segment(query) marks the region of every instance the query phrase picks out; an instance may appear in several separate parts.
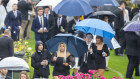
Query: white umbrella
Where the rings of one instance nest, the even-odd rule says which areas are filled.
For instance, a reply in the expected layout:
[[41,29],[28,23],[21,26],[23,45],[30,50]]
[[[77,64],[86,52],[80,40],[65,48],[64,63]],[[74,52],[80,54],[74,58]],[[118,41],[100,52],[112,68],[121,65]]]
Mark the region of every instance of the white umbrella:
[[20,58],[16,57],[8,57],[4,58],[4,59],[0,61],[0,69],[4,69],[13,70],[30,70],[30,69],[26,61]]
[[18,2],[18,0],[9,0],[9,1],[6,7],[8,12],[14,9],[12,9],[13,4],[17,4]]
[[53,8],[63,0],[43,0],[39,2],[36,6],[52,6]]

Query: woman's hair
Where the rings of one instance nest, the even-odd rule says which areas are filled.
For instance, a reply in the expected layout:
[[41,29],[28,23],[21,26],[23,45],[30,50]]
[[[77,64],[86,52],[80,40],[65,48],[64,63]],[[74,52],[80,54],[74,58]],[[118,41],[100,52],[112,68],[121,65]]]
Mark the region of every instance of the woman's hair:
[[103,42],[103,38],[100,36],[96,36],[96,39],[100,39],[101,41],[102,42]]
[[21,79],[21,74],[22,74],[26,75],[26,79],[30,79],[28,73],[26,71],[22,71],[20,74],[20,78],[18,79]]
[[58,47],[57,55],[61,54],[60,53],[60,48],[61,44],[63,44],[65,48],[64,53],[64,59],[65,61],[67,57],[66,52],[67,54],[67,47],[65,43],[63,42],[61,42]]

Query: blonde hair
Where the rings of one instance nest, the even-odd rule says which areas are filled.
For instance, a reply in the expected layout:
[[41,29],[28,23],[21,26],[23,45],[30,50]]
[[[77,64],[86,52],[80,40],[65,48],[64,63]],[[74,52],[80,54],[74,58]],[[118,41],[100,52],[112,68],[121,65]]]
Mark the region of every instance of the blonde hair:
[[61,42],[58,47],[57,56],[59,56],[60,52],[60,48],[61,44],[63,44],[65,48],[64,53],[64,61],[66,61],[67,56],[66,52],[67,54],[67,47],[65,43]]
[[18,79],[21,79],[21,74],[22,74],[26,75],[26,79],[30,79],[28,73],[26,71],[22,71],[20,74],[20,78]]

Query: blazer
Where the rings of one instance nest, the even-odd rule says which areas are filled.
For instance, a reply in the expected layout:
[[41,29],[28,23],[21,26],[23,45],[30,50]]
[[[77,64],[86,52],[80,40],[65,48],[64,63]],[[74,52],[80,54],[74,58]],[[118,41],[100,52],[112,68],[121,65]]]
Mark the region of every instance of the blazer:
[[[34,30],[35,36],[36,41],[37,40],[41,38],[39,37],[43,35],[44,39],[48,38],[47,37],[47,33],[46,32],[42,33],[38,33],[38,31],[41,27],[42,29],[42,27],[39,20],[38,16],[35,18],[34,19],[32,24],[32,28],[31,28],[33,32]],[[44,27],[48,28],[47,29],[47,31],[49,27],[47,25],[47,19],[44,17],[43,16],[44,22]]]
[[13,11],[8,12],[6,17],[4,23],[8,29],[9,25],[11,27],[11,31],[18,31],[19,30],[19,26],[21,26],[22,22],[22,17],[21,12],[17,10],[17,16],[16,18],[13,12]]
[[6,57],[9,57],[14,55],[14,47],[12,38],[9,38],[8,36],[4,36],[0,38],[0,60]]
[[32,4],[30,3],[28,3],[24,0],[22,0],[18,2],[18,8],[20,12],[21,10],[22,16],[23,21],[24,20],[28,20],[28,10],[32,10]]
[[125,53],[128,55],[135,56],[139,56],[140,58],[140,48],[139,50],[140,46],[140,36],[136,35],[135,32],[126,32],[125,35],[125,46],[126,44]]
[[72,20],[68,23],[68,33],[70,33],[74,34],[75,29],[74,31],[72,28],[73,24],[76,24],[74,19]]
[[115,29],[119,29],[120,30],[124,25],[124,18],[123,11],[121,9],[117,8],[114,12],[117,17],[115,18],[114,23],[114,27]]
[[[88,69],[95,70],[96,68],[96,63],[95,63],[97,52],[97,48],[94,44],[93,42],[91,45],[91,46],[93,50],[93,53],[92,54],[88,53],[87,63]],[[80,66],[80,70],[81,72],[84,68],[85,64],[84,58],[85,54],[79,58],[79,60],[78,65]]]
[[63,17],[62,16],[62,21],[58,29],[57,19],[59,18],[55,18],[55,34],[62,33],[61,30],[61,25],[65,31],[66,33],[67,29],[67,20]]

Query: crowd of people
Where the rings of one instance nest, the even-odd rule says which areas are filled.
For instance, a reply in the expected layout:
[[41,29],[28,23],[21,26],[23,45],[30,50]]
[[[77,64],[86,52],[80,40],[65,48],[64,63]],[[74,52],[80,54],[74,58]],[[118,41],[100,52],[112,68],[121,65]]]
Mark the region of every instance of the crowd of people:
[[[24,40],[26,39],[27,40],[31,38],[30,34],[31,30],[34,32],[35,36],[36,43],[35,48],[35,53],[32,54],[31,59],[31,65],[34,69],[34,73],[33,78],[38,78],[42,77],[45,78],[49,78],[50,72],[49,65],[53,65],[54,66],[53,71],[53,78],[55,79],[59,79],[58,77],[59,75],[63,75],[65,76],[70,75],[70,70],[72,67],[73,71],[73,75],[77,73],[78,72],[88,73],[88,70],[97,70],[99,76],[103,76],[104,70],[108,71],[109,52],[110,50],[107,45],[103,43],[103,37],[99,36],[96,36],[96,41],[97,42],[93,43],[94,36],[90,33],[84,34],[83,32],[75,30],[74,27],[77,23],[91,15],[95,12],[100,10],[100,8],[99,7],[93,8],[94,12],[88,15],[82,16],[74,16],[73,19],[68,18],[70,17],[55,14],[53,11],[51,6],[40,7],[36,7],[37,3],[33,2],[30,0],[21,0],[17,2],[19,3],[13,3],[11,7],[12,9],[11,11],[7,10],[6,5],[7,7],[8,0],[0,0],[0,34],[4,33],[4,36],[0,38],[0,60],[4,59],[6,57],[13,56],[14,54],[14,48],[13,41],[17,41],[20,39]],[[115,55],[120,56],[124,56],[124,49],[129,61],[126,74],[126,78],[128,78],[133,79],[132,75],[133,75],[134,68],[135,70],[136,76],[140,76],[139,71],[139,59],[140,53],[139,55],[140,49],[139,50],[140,44],[140,33],[138,32],[125,32],[122,30],[126,23],[130,22],[134,16],[138,13],[140,9],[140,5],[139,4],[137,8],[132,9],[128,6],[129,4],[128,2],[120,1],[120,6],[115,9],[112,13],[114,13],[117,17],[114,18],[114,20],[110,20],[110,18],[108,15],[104,15],[103,19],[101,19],[109,24],[115,32],[115,37],[121,46],[121,48],[117,49],[115,49]],[[64,33],[62,34],[70,33],[77,36],[83,38],[81,39],[85,40],[88,46],[88,50],[83,56],[79,57],[74,57],[71,53],[67,51],[67,46],[65,43],[61,42],[58,47],[58,50],[52,54],[47,50],[45,45],[43,44],[57,34],[59,34],[60,33]],[[0,72],[0,79],[12,79],[7,77],[12,74],[6,74],[11,72],[6,69],[1,69]],[[26,71],[22,71],[20,75],[20,79],[29,79],[28,75]],[[139,17],[138,20],[136,21],[139,21]]]

